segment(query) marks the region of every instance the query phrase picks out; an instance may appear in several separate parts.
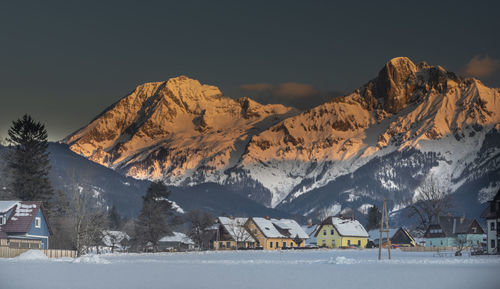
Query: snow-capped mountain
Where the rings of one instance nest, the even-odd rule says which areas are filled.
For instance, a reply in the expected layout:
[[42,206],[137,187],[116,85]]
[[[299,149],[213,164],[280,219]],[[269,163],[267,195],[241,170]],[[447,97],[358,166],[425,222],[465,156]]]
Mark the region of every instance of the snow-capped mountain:
[[223,96],[220,90],[214,86],[202,85],[196,80],[181,76],[162,82],[147,83],[139,86],[128,95],[107,109],[87,126],[66,138],[64,142],[70,145],[71,150],[93,161],[139,179],[157,180],[162,179],[171,185],[192,185],[208,182],[222,182],[225,178],[224,171],[237,163],[244,152],[246,145],[252,136],[287,117],[299,113],[294,109],[278,105],[262,105],[247,98],[233,99]]
[[219,89],[185,77],[174,78],[165,82],[149,83],[140,86],[106,110],[89,124],[64,140],[73,151],[94,161],[139,179],[163,179],[168,185],[189,186],[210,182],[216,183],[263,204],[295,214],[319,216],[338,212],[349,206],[364,215],[369,205],[389,196],[391,209],[396,209],[406,200],[414,196],[421,182],[430,175],[436,176],[453,191],[460,192],[472,186],[475,190],[471,194],[477,200],[500,186],[500,97],[500,90],[487,87],[477,79],[463,78],[438,66],[431,66],[425,63],[415,64],[406,57],[398,57],[387,62],[377,77],[347,96],[340,97],[300,114],[296,110],[279,105],[261,105],[247,98],[234,100],[222,95]]
[[[426,172],[417,170],[411,177],[417,179],[431,173],[454,180],[458,179],[477,157],[487,133],[493,129],[498,131],[500,120],[500,90],[486,87],[477,79],[464,79],[438,66],[430,66],[425,63],[416,65],[407,58],[399,57],[388,61],[377,77],[349,95],[335,99],[294,117],[289,118],[252,138],[239,166],[242,174],[263,184],[272,194],[271,206],[276,206],[285,200],[289,202],[307,192],[326,185],[341,176],[351,174],[375,158],[410,149],[423,154],[436,154],[434,163]],[[405,190],[393,178],[398,174],[396,168],[408,160],[399,160],[378,173],[377,178],[384,190]]]

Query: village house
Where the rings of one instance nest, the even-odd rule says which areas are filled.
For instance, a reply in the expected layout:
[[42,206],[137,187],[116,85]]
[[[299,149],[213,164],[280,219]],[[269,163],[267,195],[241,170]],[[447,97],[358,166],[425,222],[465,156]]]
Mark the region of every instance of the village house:
[[272,250],[292,248],[301,247],[305,247],[305,240],[307,240],[309,236],[305,233],[296,221],[289,219],[279,219],[254,217],[248,219],[245,226],[256,241],[257,248],[258,246],[265,250]]
[[189,238],[188,236],[183,233],[179,232],[173,232],[172,235],[168,235],[161,238],[158,243],[158,251],[190,251],[195,249],[195,245],[194,241]]
[[500,232],[499,228],[500,224],[500,189],[494,198],[490,201],[488,206],[481,216],[482,218],[486,219],[487,225],[487,252],[490,254],[499,254],[500,252],[499,246],[500,236]]
[[316,247],[317,245],[317,240],[315,236],[316,233],[320,226],[321,225],[309,223],[308,225],[304,225],[300,227],[304,230],[303,231],[310,237],[306,240],[306,247]]
[[436,224],[430,224],[424,235],[425,243],[425,247],[454,247],[461,246],[468,247],[475,246],[479,247],[483,239],[484,231],[476,219],[466,219],[465,217],[445,216],[439,216]]
[[214,235],[214,240],[212,240],[212,245],[215,250],[226,250],[239,249],[254,248],[256,240],[252,236],[245,227],[248,218],[219,217],[218,217],[215,223],[216,231]]
[[344,248],[353,247],[364,248],[366,247],[369,235],[363,226],[356,220],[350,218],[328,217],[320,224],[320,228],[316,231],[315,236],[317,239],[317,247],[338,248]]
[[[393,228],[389,229],[389,238],[392,247],[414,247],[418,245],[415,240],[407,230],[401,227],[398,228]],[[380,229],[375,229],[368,232],[369,236],[368,247],[372,246],[374,247],[378,247],[380,242]],[[387,232],[382,232],[382,246],[383,248],[387,247]]]
[[49,238],[51,234],[51,230],[46,218],[46,215],[42,206],[41,202],[13,201],[0,201],[0,246],[7,246],[13,248],[20,248],[49,249]]

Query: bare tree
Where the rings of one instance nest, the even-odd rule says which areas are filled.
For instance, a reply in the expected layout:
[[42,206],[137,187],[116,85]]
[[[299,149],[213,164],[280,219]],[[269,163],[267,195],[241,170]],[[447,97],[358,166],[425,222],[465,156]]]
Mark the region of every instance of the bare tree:
[[211,236],[212,238],[212,233],[210,229],[214,222],[213,217],[209,213],[200,211],[195,209],[191,211],[186,215],[186,219],[190,224],[188,235],[196,244],[201,250],[209,248],[209,243]]
[[90,193],[86,192],[81,188],[73,187],[73,195],[70,204],[70,211],[69,209],[70,216],[73,226],[73,243],[78,256],[88,252],[89,248],[93,246],[97,246],[101,245],[102,235],[103,230],[107,228],[108,224],[107,215],[93,204]]
[[[125,245],[128,240],[129,236],[125,233],[121,231],[111,231],[107,230],[103,232],[103,242],[105,246],[110,248],[112,253],[120,246]],[[127,239],[127,241],[123,240]]]
[[451,194],[449,189],[440,184],[436,178],[432,175],[424,181],[419,188],[418,195],[410,202],[409,207],[410,211],[409,216],[418,218],[418,222],[417,229],[426,230],[433,222],[437,222],[439,216],[445,213],[453,207]]
[[229,234],[233,237],[237,244],[238,249],[241,243],[249,242],[253,240],[252,236],[250,234],[247,230],[245,226],[245,222],[244,219],[240,218],[236,218],[230,223],[226,226],[227,229]]

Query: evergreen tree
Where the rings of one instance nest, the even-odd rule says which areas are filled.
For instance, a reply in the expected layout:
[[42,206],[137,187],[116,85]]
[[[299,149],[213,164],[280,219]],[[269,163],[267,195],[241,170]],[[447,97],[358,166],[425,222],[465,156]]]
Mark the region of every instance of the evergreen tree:
[[378,207],[376,206],[374,206],[370,208],[368,214],[368,222],[366,228],[368,231],[374,229],[376,229],[380,227],[380,223],[381,221],[382,215]]
[[122,224],[122,219],[117,210],[115,206],[113,205],[111,209],[108,213],[108,216],[110,228],[112,230],[118,230],[121,228]]
[[10,187],[15,197],[24,201],[43,201],[46,207],[53,194],[53,190],[48,177],[50,169],[49,153],[47,151],[48,145],[47,136],[47,132],[43,124],[34,120],[27,114],[20,119],[14,121],[8,131],[8,138],[6,139],[10,146],[10,151],[7,155],[7,165],[11,175],[11,182]]
[[175,209],[174,211],[172,204],[168,199],[170,193],[165,185],[161,181],[151,183],[143,199],[143,205],[139,216],[135,224],[133,241],[140,246],[143,247],[149,243],[151,244],[154,252],[156,253],[158,242],[163,236],[172,234],[173,227],[180,223],[178,218],[174,216]]

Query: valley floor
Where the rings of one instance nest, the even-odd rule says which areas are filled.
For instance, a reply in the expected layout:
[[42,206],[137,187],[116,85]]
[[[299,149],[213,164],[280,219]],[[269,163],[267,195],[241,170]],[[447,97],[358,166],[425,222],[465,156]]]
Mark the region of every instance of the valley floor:
[[255,288],[382,288],[386,289],[437,288],[500,288],[500,256],[434,257],[432,252],[418,253],[402,252],[398,250],[392,251],[392,260],[377,261],[378,250],[309,250],[299,251],[267,252],[263,251],[215,252],[168,253],[152,254],[114,254],[86,256],[76,259],[64,259],[24,258],[0,259],[0,289],[45,288],[69,288],[73,289],[84,288]]

